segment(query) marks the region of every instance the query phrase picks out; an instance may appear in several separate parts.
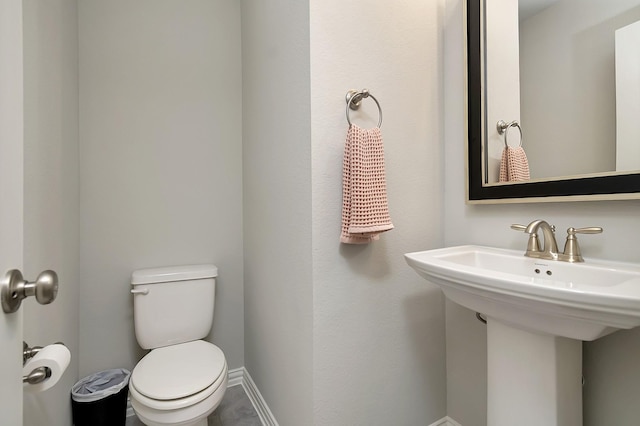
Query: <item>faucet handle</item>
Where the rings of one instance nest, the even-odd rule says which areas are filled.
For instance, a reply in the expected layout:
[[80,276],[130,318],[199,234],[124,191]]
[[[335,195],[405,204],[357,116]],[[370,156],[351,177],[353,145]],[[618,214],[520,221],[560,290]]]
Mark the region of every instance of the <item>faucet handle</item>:
[[583,234],[596,234],[601,233],[603,232],[603,228],[599,227],[595,227],[573,228],[572,227],[567,229],[567,233],[575,235],[576,233]]
[[[527,252],[537,252],[541,251],[540,242],[538,237],[537,232],[532,232],[534,233],[529,234],[529,239],[527,245]],[[517,224],[513,224],[510,226],[513,230],[525,232],[527,228],[527,225]]]
[[584,262],[578,242],[576,234],[596,234],[604,232],[602,227],[595,227],[575,228],[571,227],[567,229],[567,237],[564,249],[564,252],[559,259],[570,262]]

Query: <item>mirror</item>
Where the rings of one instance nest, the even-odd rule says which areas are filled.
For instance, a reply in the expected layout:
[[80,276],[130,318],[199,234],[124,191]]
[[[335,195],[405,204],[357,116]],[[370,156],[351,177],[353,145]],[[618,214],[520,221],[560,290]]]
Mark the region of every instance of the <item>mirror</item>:
[[[640,48],[640,0],[467,0],[468,120],[468,202],[475,203],[569,201],[588,199],[619,199],[640,198]],[[521,164],[528,166],[529,173],[524,180],[500,182],[499,178],[505,143],[510,146],[510,153],[522,151]],[[518,123],[500,134],[497,122]]]

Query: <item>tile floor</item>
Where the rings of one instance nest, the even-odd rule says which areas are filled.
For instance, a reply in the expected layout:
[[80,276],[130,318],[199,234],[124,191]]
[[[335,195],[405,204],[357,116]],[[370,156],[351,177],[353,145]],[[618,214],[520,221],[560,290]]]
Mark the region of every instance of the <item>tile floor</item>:
[[[228,388],[221,403],[215,411],[208,417],[208,426],[262,426],[258,416],[251,402],[244,391],[243,386],[237,385]],[[125,426],[144,426],[142,422],[135,417],[129,417]]]

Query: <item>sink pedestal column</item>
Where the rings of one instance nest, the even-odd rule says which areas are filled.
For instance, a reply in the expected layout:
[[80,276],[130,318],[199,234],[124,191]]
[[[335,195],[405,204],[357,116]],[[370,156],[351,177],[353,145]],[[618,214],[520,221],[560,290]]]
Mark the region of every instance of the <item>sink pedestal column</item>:
[[487,323],[488,398],[487,415],[487,426],[582,426],[582,342],[578,340],[539,334],[514,328],[499,322],[489,317]]

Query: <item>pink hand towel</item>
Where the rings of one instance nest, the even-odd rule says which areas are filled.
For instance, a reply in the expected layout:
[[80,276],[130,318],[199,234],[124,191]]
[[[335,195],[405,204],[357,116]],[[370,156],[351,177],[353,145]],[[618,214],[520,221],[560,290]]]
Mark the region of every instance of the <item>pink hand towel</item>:
[[393,229],[393,225],[389,213],[386,186],[383,141],[379,127],[371,129],[363,129],[355,125],[351,125],[347,133],[343,162],[343,196],[341,242],[351,244],[365,244],[378,239],[380,233]]
[[528,161],[525,151],[522,147],[505,147],[503,151],[500,166],[499,182],[527,181],[530,180],[530,173]]

